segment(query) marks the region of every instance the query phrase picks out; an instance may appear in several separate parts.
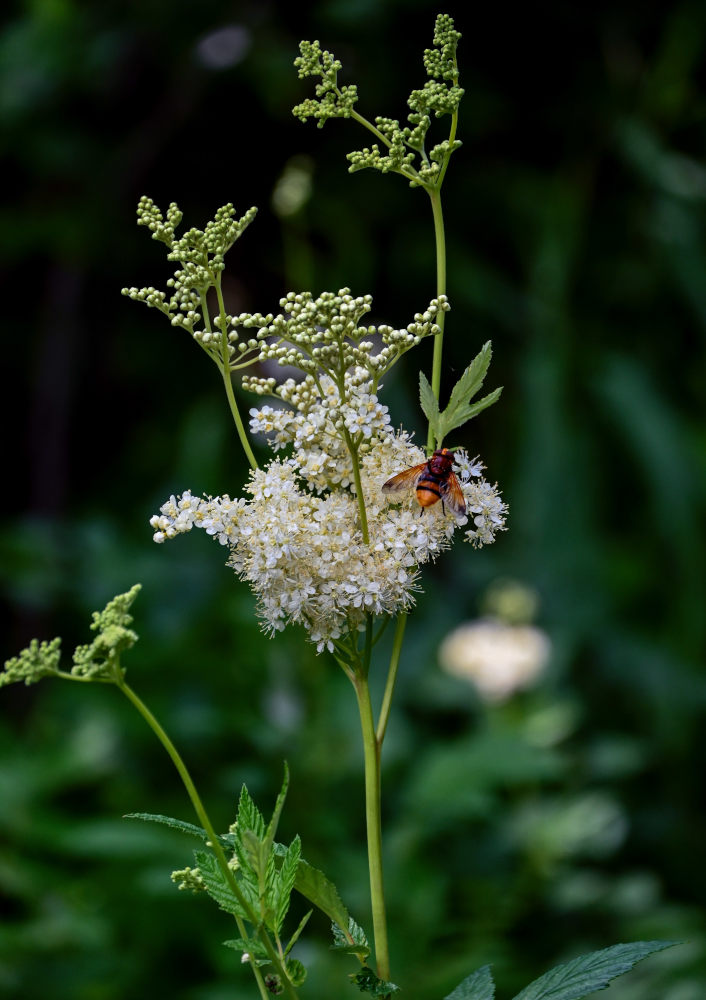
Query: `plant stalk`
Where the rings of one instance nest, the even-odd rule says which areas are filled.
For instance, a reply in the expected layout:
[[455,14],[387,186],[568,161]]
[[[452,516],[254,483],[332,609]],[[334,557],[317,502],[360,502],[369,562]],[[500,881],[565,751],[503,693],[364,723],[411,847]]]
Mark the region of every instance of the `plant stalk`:
[[[446,295],[446,252],[444,223],[440,192],[437,187],[429,191],[433,214],[436,250],[436,296]],[[435,398],[439,403],[441,378],[445,313],[441,308],[437,314],[436,321],[441,330],[434,338],[433,360],[431,386]],[[433,451],[437,444],[430,426],[428,433],[427,447],[429,451]]]
[[[221,360],[219,365],[223,380],[226,395],[239,438],[251,468],[255,470],[259,467],[248,438],[239,410],[233,389],[228,348],[228,339],[226,325],[226,314],[219,276],[215,284],[219,308],[221,347]],[[205,326],[208,331],[212,333],[212,329],[205,296],[201,294],[201,305]]]
[[360,715],[364,752],[366,816],[368,853],[376,967],[378,977],[386,981],[390,979],[390,967],[383,880],[381,817],[380,747],[377,741],[368,681],[359,670],[356,674],[354,683]]

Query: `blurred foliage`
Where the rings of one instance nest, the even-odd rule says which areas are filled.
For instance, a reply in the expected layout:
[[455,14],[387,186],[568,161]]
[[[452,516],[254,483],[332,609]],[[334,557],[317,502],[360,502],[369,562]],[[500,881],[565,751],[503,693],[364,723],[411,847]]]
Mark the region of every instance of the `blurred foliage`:
[[[416,1000],[436,1000],[475,967],[490,961],[505,997],[555,962],[620,940],[668,938],[686,941],[610,987],[613,1000],[700,1000],[706,978],[701,734],[706,707],[704,554],[706,259],[705,91],[706,7],[690,0],[641,7],[619,0],[582,9],[557,3],[451,10],[462,33],[461,149],[444,185],[450,263],[449,384],[488,338],[494,342],[493,383],[506,386],[501,402],[477,420],[469,451],[481,453],[511,506],[510,532],[487,552],[460,548],[425,574],[426,592],[411,623],[386,750],[386,859],[394,976]],[[188,337],[118,295],[122,285],[161,284],[167,273],[162,256],[133,222],[137,198],[179,199],[189,224],[201,225],[224,202],[262,207],[257,221],[232,253],[225,289],[229,311],[270,310],[289,287],[372,292],[378,319],[398,326],[435,291],[431,218],[424,196],[393,177],[346,173],[345,153],[361,144],[353,122],[304,127],[289,112],[306,94],[292,67],[299,39],[317,37],[341,58],[366,115],[404,115],[403,98],[422,78],[421,51],[429,42],[437,6],[427,2],[324,0],[310,7],[271,2],[131,3],[28,0],[8,6],[0,42],[0,107],[6,199],[0,210],[4,284],[5,460],[12,476],[0,541],[6,657],[36,636],[84,642],[89,613],[138,580],[145,586],[134,610],[141,641],[128,660],[130,678],[179,744],[221,829],[232,820],[242,781],[261,803],[273,802],[284,756],[293,775],[281,836],[302,835],[304,855],[334,878],[351,912],[367,923],[361,764],[355,705],[344,676],[292,634],[268,642],[253,621],[253,602],[205,538],[186,537],[165,550],[151,545],[147,519],[172,491],[235,492],[246,474],[219,385]],[[123,813],[148,810],[192,819],[168,759],[114,690],[47,683],[3,691],[0,736],[0,886],[8,918],[0,929],[0,995],[28,1000],[113,1000],[164,994],[183,1000],[233,1000],[253,995],[236,955],[219,944],[232,933],[226,916],[172,888],[168,872],[189,862],[191,844],[174,834],[121,820]],[[501,706],[484,708],[462,682],[439,673],[435,652],[448,629],[477,614],[487,588],[501,576],[522,580],[540,594],[539,622],[553,638],[552,668],[538,687]],[[339,996],[346,961],[327,952],[328,927],[314,921],[297,955],[311,966],[309,996]],[[386,387],[394,415],[418,434],[417,355]]]

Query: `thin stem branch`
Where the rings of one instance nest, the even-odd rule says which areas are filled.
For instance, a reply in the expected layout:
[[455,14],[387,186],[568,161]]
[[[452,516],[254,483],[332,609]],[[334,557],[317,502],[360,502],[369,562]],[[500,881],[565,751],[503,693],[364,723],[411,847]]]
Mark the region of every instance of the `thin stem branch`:
[[[219,307],[221,346],[221,360],[219,366],[223,380],[225,392],[240,441],[251,468],[255,470],[259,467],[248,439],[235,397],[232,381],[228,343],[225,308],[220,283],[219,275],[215,285]],[[200,294],[204,322],[207,330],[212,331],[205,295]]]
[[[234,895],[238,900],[253,927],[258,929],[259,936],[272,963],[280,974],[281,979],[288,996],[296,1000],[297,994],[288,977],[283,964],[265,929],[243,895],[231,869],[219,840],[189,772],[178,751],[166,732],[149,708],[123,679],[118,678],[116,684],[145,720],[169,755],[183,783],[198,818],[206,833],[220,869]],[[251,967],[255,976],[261,996],[265,1000],[269,996],[259,969],[252,960]],[[246,938],[247,934],[241,917],[234,915],[241,937]]]
[[361,529],[364,543],[369,546],[369,535],[365,499],[363,493],[357,447],[353,441],[348,430],[344,427],[343,432],[344,437],[351,459],[356,490],[356,495],[359,511],[361,523]]
[[381,752],[390,713],[395,683],[400,660],[407,618],[407,614],[403,613],[398,616],[396,626],[386,685],[377,726],[376,737],[378,747]]

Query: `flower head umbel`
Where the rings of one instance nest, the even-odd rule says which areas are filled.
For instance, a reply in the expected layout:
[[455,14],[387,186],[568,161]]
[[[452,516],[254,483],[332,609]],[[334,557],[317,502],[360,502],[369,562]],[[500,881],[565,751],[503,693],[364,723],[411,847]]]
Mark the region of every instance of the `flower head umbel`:
[[[238,317],[240,324],[260,326],[261,358],[297,365],[305,374],[300,381],[290,378],[278,385],[272,379],[250,378],[243,383],[259,394],[272,393],[287,406],[264,405],[250,409],[250,431],[265,435],[275,454],[265,467],[252,471],[241,498],[196,498],[190,492],[170,499],[151,520],[158,543],[199,526],[231,551],[227,562],[257,595],[259,614],[269,632],[281,631],[287,623],[303,624],[318,649],[333,648],[336,639],[364,627],[370,615],[396,615],[410,608],[418,587],[419,567],[447,548],[460,521],[438,505],[422,515],[413,495],[390,498],[382,494],[382,484],[401,469],[423,463],[427,457],[405,432],[394,431],[387,408],[378,400],[379,378],[411,344],[434,332],[434,315],[447,304],[436,301],[404,331],[358,327],[358,320],[370,307],[370,297],[353,298],[346,288],[337,294],[287,296],[282,305],[291,311],[278,317]],[[504,525],[505,507],[496,489],[481,477],[482,465],[459,451],[456,462],[472,526],[466,534],[475,545],[488,544]]]

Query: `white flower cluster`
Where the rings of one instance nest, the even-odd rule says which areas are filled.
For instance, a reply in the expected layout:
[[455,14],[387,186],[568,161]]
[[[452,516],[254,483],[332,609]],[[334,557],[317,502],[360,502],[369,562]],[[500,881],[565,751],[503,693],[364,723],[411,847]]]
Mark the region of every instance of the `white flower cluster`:
[[345,440],[344,429],[357,447],[364,451],[371,440],[392,436],[388,408],[380,404],[372,389],[372,381],[364,369],[358,368],[346,375],[346,390],[343,400],[335,381],[328,375],[320,376],[317,385],[311,375],[300,382],[290,379],[278,387],[278,395],[297,409],[275,409],[269,406],[250,410],[252,434],[268,434],[273,449],[278,450],[290,444],[294,447],[293,461],[300,476],[318,493],[336,486],[353,488],[353,470],[351,454]]
[[[294,445],[291,457],[274,457],[267,466],[252,473],[244,491],[250,496],[232,501],[228,496],[200,499],[187,492],[178,498],[173,496],[151,520],[157,543],[199,526],[231,550],[228,562],[257,595],[259,615],[268,631],[281,631],[287,623],[303,623],[319,650],[332,648],[335,639],[365,626],[366,615],[395,615],[411,607],[417,587],[418,567],[448,547],[459,521],[439,503],[422,513],[412,490],[391,499],[380,491],[383,483],[398,472],[424,462],[427,456],[403,433],[392,433],[387,408],[379,404],[363,369],[350,372],[343,401],[335,384],[326,375],[319,379],[320,390],[309,379],[279,387],[281,396],[297,408],[290,411],[267,406],[251,411],[251,430],[268,435],[275,450]],[[496,531],[503,529],[506,509],[495,488],[481,478],[482,464],[458,453],[459,476],[474,527],[466,533],[475,546],[492,542]],[[370,541],[363,540],[358,499],[354,493],[352,460],[342,435],[342,426],[356,443]]]

